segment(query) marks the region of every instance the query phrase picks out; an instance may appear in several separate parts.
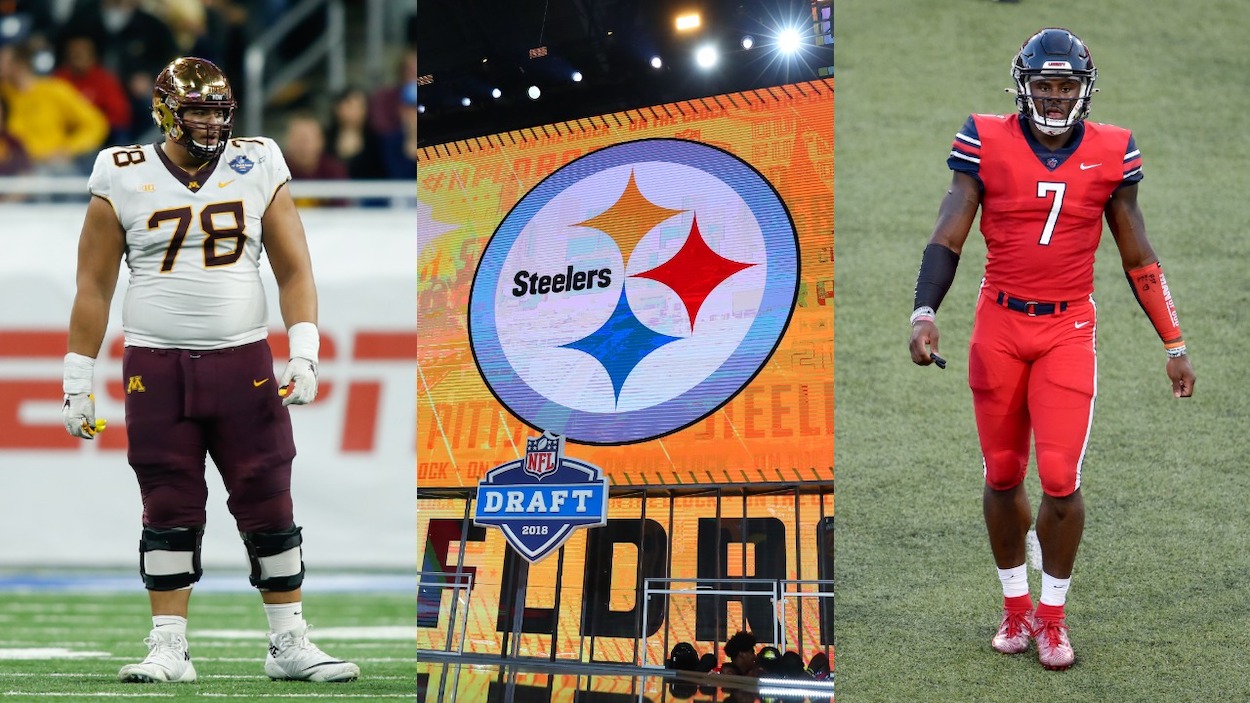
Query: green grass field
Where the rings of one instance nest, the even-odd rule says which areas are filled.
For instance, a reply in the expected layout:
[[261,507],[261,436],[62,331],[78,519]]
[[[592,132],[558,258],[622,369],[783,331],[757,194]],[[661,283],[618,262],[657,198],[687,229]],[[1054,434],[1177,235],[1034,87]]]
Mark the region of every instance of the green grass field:
[[[1247,176],[1250,55],[1243,48],[1250,2],[1022,2],[891,0],[837,4],[837,467],[838,471],[837,636],[839,699],[843,703],[891,701],[1205,701],[1250,699],[1250,652],[1246,640],[1250,599],[1250,438],[1250,379],[1240,325],[1250,316]],[[1108,233],[1098,254],[1096,299],[1099,304],[1099,398],[1083,474],[1088,521],[1067,605],[1077,663],[1069,672],[1044,672],[1033,653],[1006,658],[988,647],[1002,603],[981,515],[982,474],[966,375],[967,343],[984,256],[984,243],[974,231],[938,319],[948,370],[912,366],[906,348],[915,272],[951,174],[944,165],[951,138],[970,112],[1014,112],[1009,68],[1016,49],[1036,28],[1066,25],[1087,40],[1100,73],[1091,118],[1132,128],[1145,161],[1140,198],[1152,244],[1166,268],[1198,377],[1194,399],[1172,399],[1161,344],[1130,292]],[[1035,508],[1041,491],[1033,474],[1027,483]],[[1029,573],[1035,599],[1041,575]]]
[[121,684],[116,677],[121,665],[142,660],[147,651],[142,641],[151,627],[146,599],[141,590],[128,594],[21,592],[0,592],[0,701],[177,700],[231,699],[248,701],[327,700],[412,700],[415,695],[415,636],[413,595],[405,593],[338,593],[306,596],[304,603],[313,629],[310,638],[330,654],[357,662],[362,672],[359,681],[342,684],[317,684],[270,681],[263,673],[266,621],[256,593],[201,593],[193,598],[188,634],[199,681],[191,684]]

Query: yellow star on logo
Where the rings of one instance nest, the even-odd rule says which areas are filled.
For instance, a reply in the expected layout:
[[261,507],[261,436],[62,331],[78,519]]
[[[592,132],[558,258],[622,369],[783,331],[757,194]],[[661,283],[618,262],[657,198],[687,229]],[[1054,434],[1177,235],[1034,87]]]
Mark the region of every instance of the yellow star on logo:
[[628,262],[632,251],[643,237],[657,225],[673,216],[685,211],[665,208],[655,204],[646,198],[638,188],[633,170],[622,194],[614,204],[603,212],[575,225],[590,227],[601,230],[613,238],[621,250],[623,261]]

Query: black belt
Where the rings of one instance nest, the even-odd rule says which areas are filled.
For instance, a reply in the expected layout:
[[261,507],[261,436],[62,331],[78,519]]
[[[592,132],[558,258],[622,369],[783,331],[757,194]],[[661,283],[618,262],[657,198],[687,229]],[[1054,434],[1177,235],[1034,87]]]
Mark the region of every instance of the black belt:
[[1068,302],[1046,302],[1028,301],[1011,297],[1000,291],[997,295],[996,302],[1000,305],[1006,307],[1011,310],[1024,313],[1030,316],[1051,315],[1066,311]]

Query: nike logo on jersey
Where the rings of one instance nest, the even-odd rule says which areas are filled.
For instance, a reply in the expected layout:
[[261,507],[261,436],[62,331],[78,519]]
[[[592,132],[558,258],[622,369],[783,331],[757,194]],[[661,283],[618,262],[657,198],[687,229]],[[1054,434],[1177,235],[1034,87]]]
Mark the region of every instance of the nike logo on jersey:
[[1090,324],[1090,321],[1082,321],[1080,322],[1074,322],[1075,329],[1081,329],[1086,326]]
[[1101,163],[1088,164],[1082,163],[1078,166],[1082,170],[1087,170],[1101,165]]
[[270,379],[266,378],[259,380],[253,380],[253,385],[258,388],[262,386]]
[[218,181],[217,184],[219,188],[224,188],[232,183],[237,179],[231,179],[227,181]]

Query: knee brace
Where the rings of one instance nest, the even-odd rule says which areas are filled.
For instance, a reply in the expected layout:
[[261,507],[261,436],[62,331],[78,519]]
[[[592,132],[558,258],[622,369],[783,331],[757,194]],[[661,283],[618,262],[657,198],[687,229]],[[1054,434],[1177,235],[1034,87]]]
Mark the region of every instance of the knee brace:
[[293,526],[287,530],[276,532],[240,532],[246,548],[251,566],[250,581],[251,585],[261,590],[282,592],[295,590],[301,586],[304,575],[304,566],[302,560],[302,536],[300,527]]
[[156,591],[171,591],[189,587],[198,581],[202,575],[201,558],[202,526],[165,529],[144,528],[140,539],[140,571],[146,589]]

